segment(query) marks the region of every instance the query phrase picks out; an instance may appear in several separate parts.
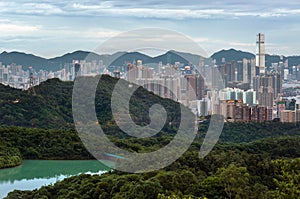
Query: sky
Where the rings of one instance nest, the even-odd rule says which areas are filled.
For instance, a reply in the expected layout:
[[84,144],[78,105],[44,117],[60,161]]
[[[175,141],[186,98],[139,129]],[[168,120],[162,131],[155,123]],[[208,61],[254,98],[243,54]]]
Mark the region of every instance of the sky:
[[220,0],[216,1],[206,0],[113,0],[106,1],[94,0],[37,0],[1,0],[0,5],[0,51],[20,51],[48,58],[62,55],[66,53],[81,50],[93,51],[102,43],[121,33],[137,29],[154,27],[175,31],[185,35],[193,40],[210,55],[219,50],[232,48],[255,53],[255,46],[256,34],[265,33],[266,50],[267,54],[290,55],[300,55],[300,0],[294,0],[285,1],[279,0]]

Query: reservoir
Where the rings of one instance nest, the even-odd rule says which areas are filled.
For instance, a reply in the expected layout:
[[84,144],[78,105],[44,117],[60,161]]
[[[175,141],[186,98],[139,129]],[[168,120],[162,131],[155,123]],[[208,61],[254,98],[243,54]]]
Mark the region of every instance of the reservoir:
[[96,160],[24,160],[22,165],[14,168],[0,169],[0,198],[6,197],[8,193],[16,189],[21,190],[32,190],[40,188],[42,186],[52,184],[65,178],[76,175],[85,173],[88,174],[99,174],[99,175],[111,169]]

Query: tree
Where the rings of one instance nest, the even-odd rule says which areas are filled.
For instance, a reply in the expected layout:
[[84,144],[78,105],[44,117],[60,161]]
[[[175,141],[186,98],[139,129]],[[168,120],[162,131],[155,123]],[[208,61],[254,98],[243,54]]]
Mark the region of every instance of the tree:
[[275,166],[275,171],[278,177],[274,179],[276,185],[277,187],[275,192],[274,190],[274,197],[281,199],[288,198],[298,198],[300,195],[300,170],[299,172],[300,164],[300,158],[295,158],[297,159],[289,160],[280,160],[282,159],[272,161],[272,162]]
[[220,179],[221,182],[224,186],[224,190],[229,198],[243,198],[245,192],[249,187],[249,174],[246,167],[239,167],[232,163],[226,168],[221,168],[217,171],[217,175]]

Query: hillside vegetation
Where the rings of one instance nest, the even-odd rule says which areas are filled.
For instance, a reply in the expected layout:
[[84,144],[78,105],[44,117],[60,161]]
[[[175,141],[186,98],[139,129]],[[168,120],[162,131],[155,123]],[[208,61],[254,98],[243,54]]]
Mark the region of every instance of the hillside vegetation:
[[[30,95],[25,91],[12,88],[0,84],[0,125],[14,126],[31,127],[54,129],[65,129],[74,128],[72,110],[72,100],[73,82],[64,82],[57,79],[50,79],[35,87],[36,96]],[[132,117],[136,123],[145,123],[149,122],[149,107],[156,103],[159,103],[164,106],[168,113],[169,122],[176,124],[180,117],[178,112],[180,106],[178,103],[168,99],[164,99],[140,87],[136,86],[137,90],[130,99],[130,109]],[[111,128],[115,123],[111,113],[110,102],[111,97],[114,86],[117,82],[117,79],[111,77],[103,74],[98,84],[95,101],[97,114],[98,119],[104,129],[108,127]],[[130,84],[124,80],[120,80],[124,86],[128,86]],[[86,81],[90,80],[87,76]]]
[[[176,161],[167,167],[158,171],[141,174],[131,174],[117,171],[113,171],[102,175],[78,175],[32,191],[24,191],[16,190],[8,194],[7,198],[141,198],[149,199],[154,198],[164,199],[169,198],[254,198],[297,198],[300,194],[300,176],[299,172],[300,164],[300,124],[284,124],[275,122],[255,123],[226,123],[218,142],[210,153],[204,158],[199,158],[199,151],[211,119],[207,118],[207,120],[199,124],[198,134],[189,149]],[[22,159],[89,159],[93,158],[85,148],[74,128],[72,116],[72,82],[62,82],[57,79],[47,81],[36,87],[37,96],[28,95],[26,92],[4,86],[0,86],[1,101],[0,124],[0,168],[11,167],[21,164]],[[130,114],[136,124],[147,125],[150,121],[148,114],[150,107],[156,103],[162,104],[167,112],[167,121],[161,132],[152,137],[139,139],[129,136],[120,130],[111,114],[110,101],[112,91],[117,80],[108,76],[103,76],[97,87],[95,103],[98,121],[107,136],[116,146],[129,151],[143,153],[157,150],[167,145],[173,138],[179,126],[180,117],[179,104],[173,101],[161,98],[139,87],[130,100]],[[125,80],[123,86],[128,86]]]
[[[68,178],[53,185],[49,185],[33,191],[20,191],[16,190],[8,194],[8,198],[133,198],[143,198],[147,199],[156,198],[251,198],[298,198],[300,191],[299,181],[300,153],[300,136],[285,136],[282,137],[262,139],[246,143],[219,142],[215,147],[204,159],[200,159],[198,154],[201,140],[195,140],[188,151],[174,163],[167,167],[158,171],[141,174],[131,174],[115,171],[100,175],[81,175]],[[145,145],[150,142],[153,149],[158,149],[167,138],[167,137],[159,141],[152,138],[147,138],[139,143],[132,139],[119,141],[119,145],[122,145],[126,150],[147,151]],[[248,132],[240,132],[242,135]]]

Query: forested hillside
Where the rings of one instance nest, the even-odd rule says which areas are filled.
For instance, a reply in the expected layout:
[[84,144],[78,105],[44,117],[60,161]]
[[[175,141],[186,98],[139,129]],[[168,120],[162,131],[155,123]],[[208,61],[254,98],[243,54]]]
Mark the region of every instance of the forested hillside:
[[[36,94],[35,96],[23,91],[5,86],[0,84],[0,135],[1,139],[0,146],[1,151],[0,156],[0,168],[11,167],[21,164],[21,159],[88,159],[93,158],[84,148],[74,128],[72,110],[72,96],[73,82],[63,82],[57,79],[50,79],[35,87]],[[180,116],[178,112],[180,104],[171,100],[161,98],[153,94],[138,86],[134,85],[137,89],[130,100],[130,110],[131,116],[136,123],[142,125],[146,125],[150,122],[149,113],[149,109],[153,104],[158,103],[164,106],[167,111],[167,121],[161,132],[156,136],[161,137],[165,135],[174,135],[179,124]],[[103,75],[97,87],[95,103],[97,115],[99,123],[106,134],[116,141],[116,145],[127,145],[124,143],[119,143],[119,139],[130,137],[120,130],[112,116],[110,102],[112,91],[118,79]],[[121,80],[124,86],[128,86],[128,82]],[[153,141],[153,147],[159,142]]]
[[[300,163],[300,124],[290,124],[274,122],[256,123],[226,123],[218,142],[212,151],[204,158],[199,158],[199,152],[210,121],[209,117],[199,125],[197,136],[187,152],[176,161],[167,167],[158,171],[141,174],[132,174],[114,171],[101,175],[78,175],[33,191],[22,191],[16,190],[10,193],[7,198],[141,198],[149,199],[154,198],[164,199],[169,198],[254,198],[297,198],[300,194],[300,177],[299,173]],[[0,86],[1,101],[0,124],[0,168],[11,167],[21,164],[22,159],[89,159],[93,158],[84,147],[74,128],[72,116],[72,82],[62,82],[57,79],[47,81],[36,87],[36,96],[28,95],[26,92],[4,86]],[[167,111],[168,115],[167,121],[161,132],[152,137],[139,139],[131,137],[120,130],[111,114],[110,101],[112,91],[117,80],[108,76],[104,76],[98,85],[95,102],[97,115],[99,123],[108,137],[117,146],[128,151],[143,153],[157,150],[167,145],[173,138],[177,131],[180,117],[179,104],[173,101],[161,98],[139,87],[130,100],[130,109],[132,118],[137,124],[146,125],[151,121],[148,115],[149,108],[156,103],[162,104]],[[123,85],[128,86],[125,80]]]
[[[31,127],[58,129],[67,129],[74,128],[72,110],[72,100],[73,82],[64,82],[57,79],[50,79],[35,87],[36,96],[30,95],[25,91],[12,88],[0,84],[0,125]],[[172,120],[174,125],[179,117],[178,112],[179,105],[178,103],[168,99],[164,99],[155,95],[140,87],[137,90],[131,98],[130,104],[131,104],[130,110],[133,119],[138,123],[149,122],[148,111],[151,106],[156,103],[162,104],[167,110],[169,119]],[[117,79],[111,77],[103,74],[97,88],[95,103],[96,105],[97,116],[103,128],[107,128],[108,124],[110,130],[114,123],[111,112],[110,105],[111,94],[116,83]],[[130,84],[124,80],[121,80],[124,86]],[[115,129],[111,131],[115,132]]]
[[[199,159],[199,147],[202,142],[200,139],[195,140],[191,147],[184,155],[171,165],[161,170],[142,174],[131,174],[115,171],[104,174],[100,176],[96,175],[85,175],[75,176],[56,183],[33,191],[14,191],[9,194],[7,198],[122,198],[143,198],[147,199],[156,198],[241,198],[264,198],[268,199],[273,198],[298,198],[300,191],[299,181],[300,153],[300,136],[286,136],[282,137],[262,139],[246,143],[219,142],[212,151],[203,159]],[[148,138],[143,141],[138,142],[132,139],[119,140],[119,146],[122,146],[128,150],[143,151],[147,151],[145,144],[151,142],[152,149],[158,149],[169,138],[165,137],[164,139],[156,140],[152,138]],[[241,136],[250,132],[240,132]]]

